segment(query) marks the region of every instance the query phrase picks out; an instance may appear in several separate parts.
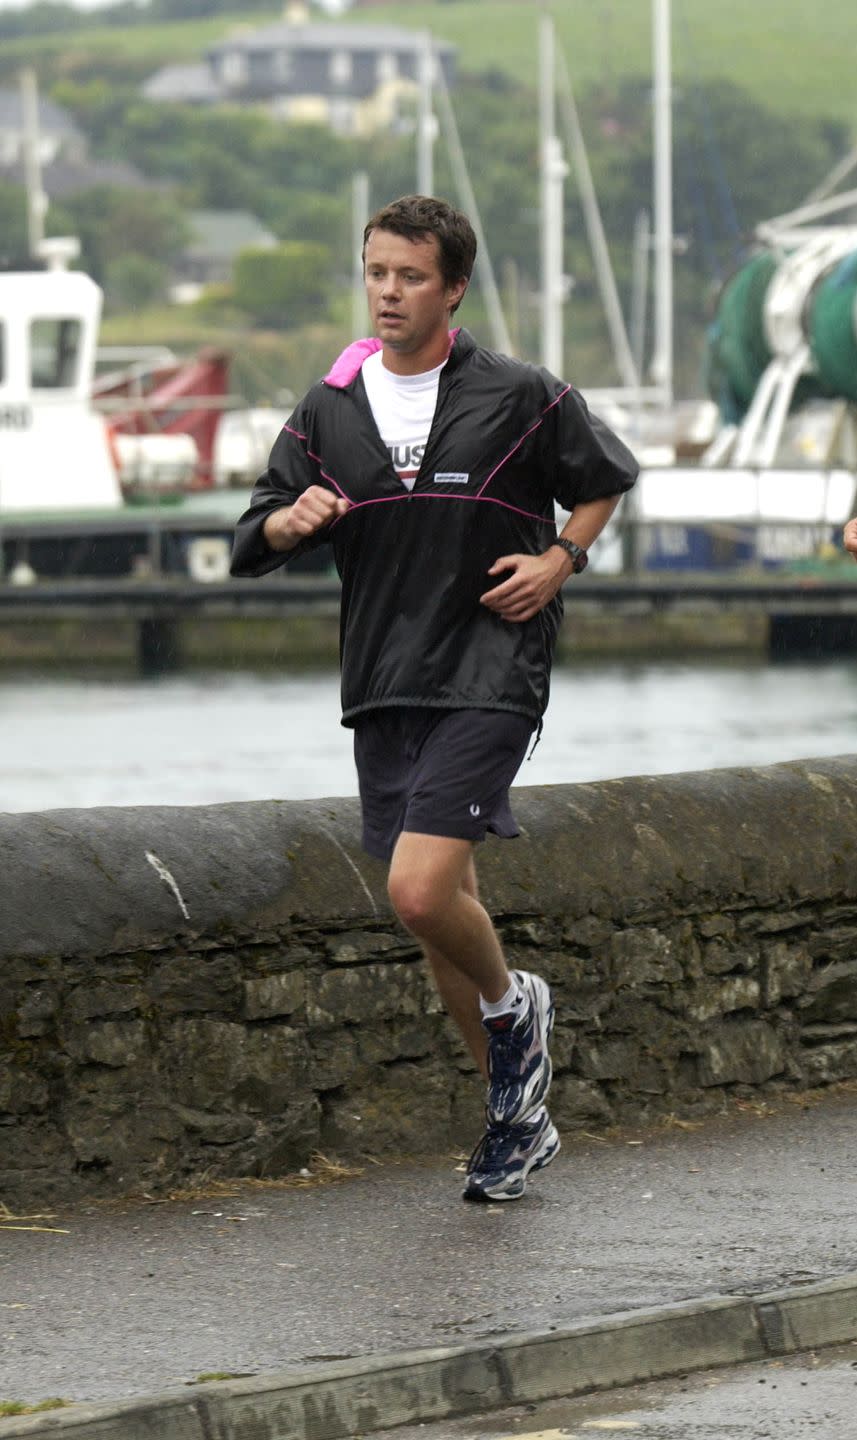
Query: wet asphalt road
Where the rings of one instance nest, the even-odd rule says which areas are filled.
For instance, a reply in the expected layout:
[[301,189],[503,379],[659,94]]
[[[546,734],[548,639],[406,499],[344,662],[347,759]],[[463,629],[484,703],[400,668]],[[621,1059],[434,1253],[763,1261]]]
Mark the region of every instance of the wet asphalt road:
[[600,1435],[642,1440],[853,1440],[857,1433],[857,1344],[793,1358],[720,1370],[667,1382],[627,1388],[610,1394],[524,1407],[514,1407],[483,1417],[376,1433],[372,1440],[597,1440]]
[[535,1179],[525,1200],[513,1205],[465,1206],[459,1198],[461,1180],[450,1157],[431,1164],[367,1165],[361,1177],[314,1190],[245,1189],[231,1198],[107,1209],[91,1206],[58,1211],[47,1223],[67,1233],[0,1230],[0,1399],[125,1399],[193,1381],[205,1372],[261,1373],[311,1361],[457,1343],[691,1298],[771,1290],[857,1271],[854,1173],[857,1156],[857,1094],[837,1093],[805,1107],[786,1100],[767,1118],[750,1110],[706,1122],[698,1129],[665,1128],[568,1141],[551,1169]]

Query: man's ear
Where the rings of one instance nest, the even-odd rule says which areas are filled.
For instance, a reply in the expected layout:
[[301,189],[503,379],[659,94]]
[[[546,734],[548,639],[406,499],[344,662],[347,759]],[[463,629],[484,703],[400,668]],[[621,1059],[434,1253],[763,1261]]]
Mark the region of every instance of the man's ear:
[[468,288],[469,283],[469,279],[464,279],[448,287],[448,295],[450,306],[450,314],[454,313],[461,303]]

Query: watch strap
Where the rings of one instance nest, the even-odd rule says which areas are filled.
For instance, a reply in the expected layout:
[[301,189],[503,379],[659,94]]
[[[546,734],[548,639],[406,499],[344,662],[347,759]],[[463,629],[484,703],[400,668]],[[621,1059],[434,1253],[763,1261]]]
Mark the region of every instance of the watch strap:
[[571,557],[573,573],[580,573],[585,569],[588,563],[588,552],[573,541],[558,537],[551,542],[551,546],[559,546]]

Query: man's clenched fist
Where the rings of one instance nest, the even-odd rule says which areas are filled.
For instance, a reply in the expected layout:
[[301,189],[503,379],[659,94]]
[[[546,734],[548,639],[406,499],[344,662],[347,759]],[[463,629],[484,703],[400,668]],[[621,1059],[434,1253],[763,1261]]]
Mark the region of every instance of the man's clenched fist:
[[312,535],[335,519],[345,514],[349,507],[348,501],[321,486],[312,485],[291,505],[277,510],[268,516],[264,525],[264,535],[267,543],[274,551],[287,551],[293,549],[300,540]]

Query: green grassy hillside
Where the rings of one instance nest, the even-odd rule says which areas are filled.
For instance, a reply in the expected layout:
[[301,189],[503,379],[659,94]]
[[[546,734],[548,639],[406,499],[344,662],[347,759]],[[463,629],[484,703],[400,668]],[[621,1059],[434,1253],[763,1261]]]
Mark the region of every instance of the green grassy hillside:
[[[775,109],[846,117],[857,127],[857,3],[853,0],[827,0],[822,7],[810,0],[672,0],[672,30],[675,78],[679,83],[715,77],[732,80]],[[536,77],[539,0],[449,0],[445,3],[425,3],[421,0],[400,0],[396,3],[350,12],[350,19],[359,23],[387,22],[429,29],[460,47],[462,65],[469,69],[501,68],[523,80]],[[651,0],[555,0],[551,8],[576,88],[604,82],[615,76],[646,71],[651,67]]]
[[[678,85],[691,85],[699,79],[728,78],[777,111],[846,118],[857,134],[857,0],[785,0],[672,0],[672,27],[675,79]],[[349,24],[394,24],[426,29],[459,47],[461,67],[471,70],[501,69],[525,83],[536,83],[539,0],[400,0],[348,12]],[[3,42],[0,70],[5,75],[25,62],[44,61],[53,71],[75,71],[83,54],[93,61],[100,55],[136,71],[174,61],[196,58],[206,46],[235,28],[271,22],[272,14],[236,8],[235,17],[119,29],[104,27],[34,39]],[[652,0],[556,0],[552,9],[576,88],[650,70]]]

